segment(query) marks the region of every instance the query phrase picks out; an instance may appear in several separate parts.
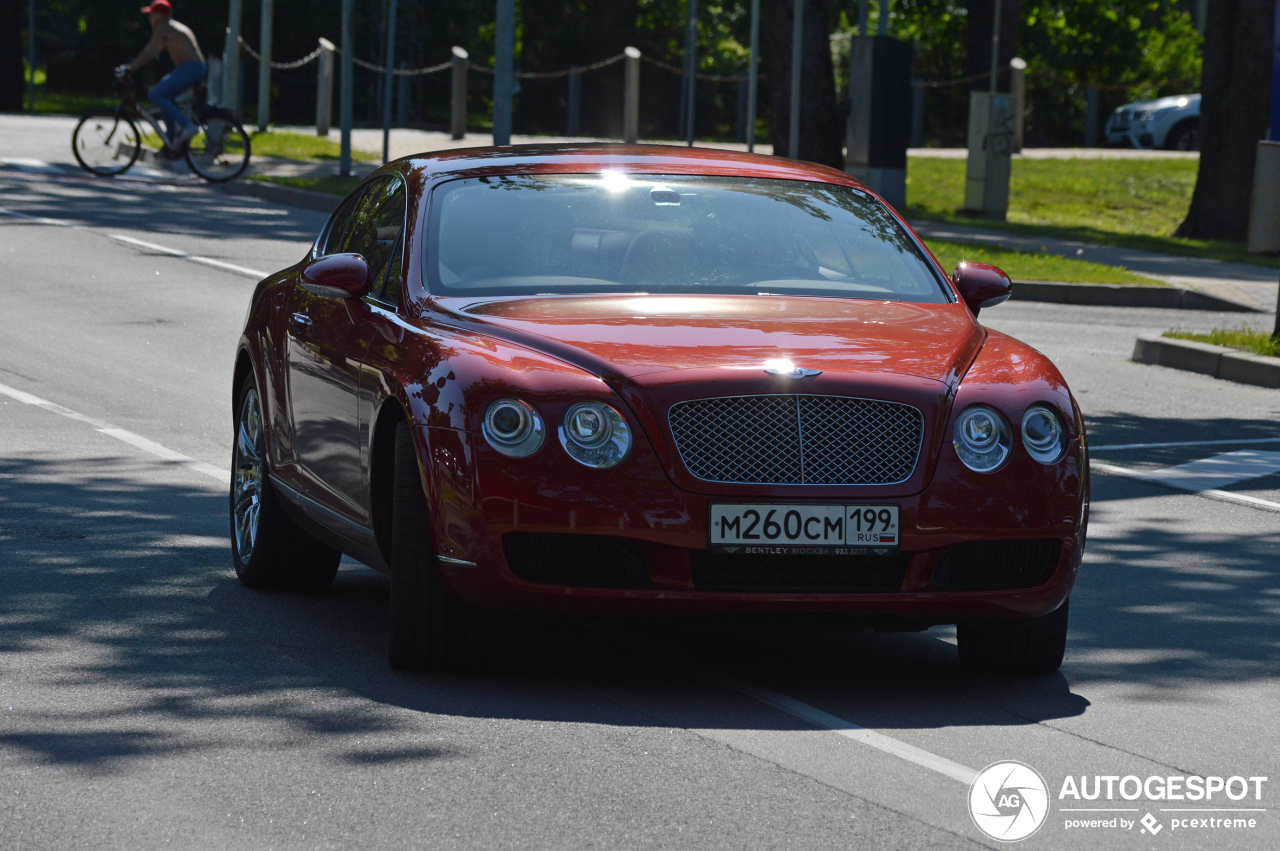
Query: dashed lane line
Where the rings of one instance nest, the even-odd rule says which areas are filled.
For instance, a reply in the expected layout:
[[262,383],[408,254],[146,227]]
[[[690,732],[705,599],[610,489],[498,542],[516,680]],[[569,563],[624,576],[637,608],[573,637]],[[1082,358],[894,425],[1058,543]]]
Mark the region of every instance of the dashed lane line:
[[922,749],[832,715],[795,699],[745,681],[717,676],[708,676],[710,680],[820,728],[828,730],[866,746],[930,770],[966,785],[971,785],[977,779],[978,771]]
[[1140,480],[1220,501],[1236,503],[1259,509],[1280,512],[1280,503],[1269,501],[1243,494],[1214,489],[1198,489],[1176,480],[1167,480],[1161,477],[1162,471],[1143,471],[1105,463],[1090,459],[1090,470]]
[[191,261],[200,264],[256,279],[265,278],[269,273],[190,253],[120,234],[110,234],[108,238],[138,247]]
[[108,423],[79,413],[52,402],[0,383],[0,395],[6,396],[24,404],[35,406],[67,418],[85,423],[101,434],[111,437],[159,458],[175,463],[215,479],[226,486],[230,484],[230,472],[215,466],[179,453],[151,440]]
[[[258,280],[265,277],[270,273],[187,252],[120,234],[108,234],[107,238],[140,248],[183,259],[196,263]],[[42,224],[89,231],[88,227],[63,220],[33,215],[6,208],[0,207],[0,214],[23,219]]]
[[1266,438],[1226,440],[1188,441],[1153,443],[1121,444],[1096,446],[1091,444],[1088,448],[1090,452],[1159,448],[1212,446],[1227,446],[1274,443],[1280,443],[1280,437]]

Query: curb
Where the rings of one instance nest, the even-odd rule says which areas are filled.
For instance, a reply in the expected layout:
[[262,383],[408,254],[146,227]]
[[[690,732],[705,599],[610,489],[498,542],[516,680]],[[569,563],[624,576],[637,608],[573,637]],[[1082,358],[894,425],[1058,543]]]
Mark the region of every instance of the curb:
[[220,185],[220,190],[229,195],[254,197],[274,203],[326,213],[332,212],[344,198],[340,196],[288,187],[256,180],[238,180]]
[[1258,355],[1222,346],[1150,335],[1144,335],[1137,338],[1132,358],[1134,362],[1155,365],[1203,374],[1219,379],[1268,388],[1280,388],[1280,358]]
[[1209,311],[1265,313],[1252,305],[1180,287],[1166,286],[1099,284],[1078,284],[1051,282],[1015,282],[1013,286],[1013,300],[1079,305],[1160,308]]

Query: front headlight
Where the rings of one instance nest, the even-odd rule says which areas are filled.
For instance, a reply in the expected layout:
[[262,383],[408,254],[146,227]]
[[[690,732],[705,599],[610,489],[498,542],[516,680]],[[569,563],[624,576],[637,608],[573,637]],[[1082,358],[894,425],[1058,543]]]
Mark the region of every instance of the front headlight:
[[526,402],[516,399],[502,399],[492,403],[487,410],[482,426],[482,432],[488,443],[497,451],[506,456],[521,458],[531,455],[540,449],[545,439],[545,424],[536,409]]
[[631,431],[622,415],[611,406],[596,402],[583,402],[571,406],[565,413],[558,431],[560,442],[568,454],[576,461],[592,468],[611,468],[624,460],[631,446]]
[[975,472],[988,473],[997,470],[1009,457],[1012,441],[1011,430],[1006,420],[997,410],[984,406],[976,405],[964,410],[956,420],[953,443],[957,455],[966,466]]
[[1024,446],[1033,459],[1045,465],[1056,463],[1062,457],[1066,444],[1065,435],[1058,417],[1047,407],[1040,405],[1034,405],[1027,410],[1022,421],[1022,437]]

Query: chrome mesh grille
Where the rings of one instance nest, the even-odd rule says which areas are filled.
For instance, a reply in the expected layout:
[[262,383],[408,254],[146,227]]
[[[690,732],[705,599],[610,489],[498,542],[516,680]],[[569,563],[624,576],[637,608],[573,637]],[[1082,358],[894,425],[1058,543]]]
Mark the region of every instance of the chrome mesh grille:
[[668,417],[677,449],[687,469],[699,480],[727,483],[860,485],[900,483],[909,478],[916,465],[923,434],[923,416],[917,408],[906,404],[859,398],[809,395],[762,395],[694,400],[672,405]]

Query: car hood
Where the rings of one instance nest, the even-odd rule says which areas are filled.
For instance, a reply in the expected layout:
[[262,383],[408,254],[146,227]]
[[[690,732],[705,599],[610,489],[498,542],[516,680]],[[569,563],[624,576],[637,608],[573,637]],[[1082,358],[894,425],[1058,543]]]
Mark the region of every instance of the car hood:
[[608,380],[624,381],[646,375],[677,370],[762,372],[766,361],[786,359],[802,368],[837,374],[891,373],[929,379],[954,386],[982,345],[983,332],[963,304],[926,304],[821,298],[742,296],[555,296],[490,299],[433,299],[435,306],[461,325],[557,356]]
[[1199,94],[1192,95],[1168,96],[1149,101],[1129,103],[1117,108],[1116,112],[1127,111],[1151,111],[1173,107],[1185,107],[1197,105],[1201,99]]

